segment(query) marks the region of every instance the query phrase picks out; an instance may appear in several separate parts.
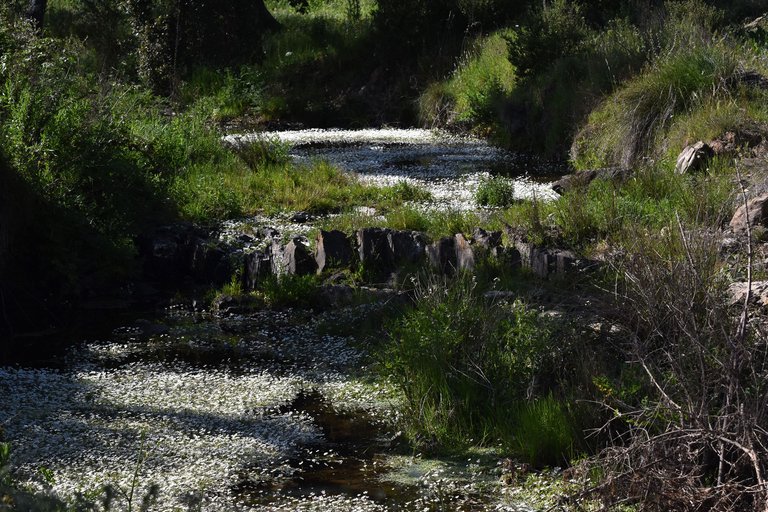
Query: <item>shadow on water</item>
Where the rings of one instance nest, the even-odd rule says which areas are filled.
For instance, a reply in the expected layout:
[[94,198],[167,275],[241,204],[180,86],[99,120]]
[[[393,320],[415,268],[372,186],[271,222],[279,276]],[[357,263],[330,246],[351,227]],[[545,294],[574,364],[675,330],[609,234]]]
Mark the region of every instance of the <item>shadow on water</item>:
[[270,482],[258,481],[244,481],[234,491],[249,505],[266,505],[287,497],[302,498],[314,495],[357,497],[365,496],[375,502],[393,507],[402,506],[418,498],[420,491],[417,485],[408,485],[386,481],[381,478],[388,470],[384,455],[397,452],[400,447],[393,443],[393,439],[387,438],[383,429],[372,417],[361,413],[351,414],[337,411],[317,390],[304,390],[298,394],[291,404],[278,411],[282,413],[292,412],[311,416],[315,425],[323,431],[323,439],[316,444],[303,447],[296,456],[287,461],[286,478],[276,479]]

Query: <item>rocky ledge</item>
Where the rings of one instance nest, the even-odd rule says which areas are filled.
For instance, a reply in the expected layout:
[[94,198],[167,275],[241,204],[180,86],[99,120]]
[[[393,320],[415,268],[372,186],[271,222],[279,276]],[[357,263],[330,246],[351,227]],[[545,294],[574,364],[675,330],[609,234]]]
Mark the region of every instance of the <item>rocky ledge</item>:
[[239,279],[244,290],[253,290],[264,280],[272,276],[326,274],[346,270],[357,272],[369,283],[378,284],[396,281],[404,275],[427,267],[445,276],[461,271],[472,272],[483,259],[491,257],[512,268],[528,269],[540,279],[590,269],[599,264],[567,250],[537,246],[510,229],[505,233],[477,228],[470,237],[460,233],[432,241],[425,233],[372,227],[361,229],[350,235],[340,231],[319,231],[312,242],[304,235],[286,237],[271,227],[256,228],[238,243],[238,239],[222,242],[215,235],[215,231],[206,231],[190,224],[179,224],[159,228],[141,238],[139,245],[146,275],[165,280],[191,279],[196,283],[217,286]]

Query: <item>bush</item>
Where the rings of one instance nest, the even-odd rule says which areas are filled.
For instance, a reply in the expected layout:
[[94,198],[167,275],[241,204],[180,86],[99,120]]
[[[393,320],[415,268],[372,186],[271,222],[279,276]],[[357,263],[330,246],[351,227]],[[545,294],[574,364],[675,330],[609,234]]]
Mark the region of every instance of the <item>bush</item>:
[[605,476],[595,490],[609,507],[615,503],[637,503],[641,510],[682,510],[694,503],[707,503],[707,509],[721,511],[764,510],[768,499],[762,477],[768,466],[764,447],[768,441],[764,426],[768,420],[763,398],[768,380],[768,351],[762,325],[748,321],[750,311],[745,307],[741,316],[732,314],[726,299],[727,280],[718,255],[719,236],[705,230],[691,229],[679,222],[663,235],[638,238],[624,256],[613,261],[617,272],[616,291],[620,314],[633,334],[624,345],[625,357],[645,380],[646,397],[637,403],[627,403],[607,397],[606,403],[616,419],[607,426],[614,433],[616,428],[625,433],[593,461]]
[[524,77],[540,74],[544,70],[551,66],[552,62],[559,58],[574,52],[582,41],[590,35],[590,30],[582,14],[580,4],[563,0],[556,0],[544,4],[543,8],[529,14],[526,24],[510,39],[510,60],[514,66],[518,75]]
[[502,207],[509,207],[515,202],[514,187],[514,180],[500,176],[491,176],[481,182],[479,185],[475,195],[475,200],[479,206]]
[[508,413],[520,402],[554,383],[560,359],[569,349],[565,346],[552,344],[550,327],[521,301],[506,304],[490,304],[483,299],[470,278],[461,277],[453,281],[442,281],[437,278],[428,279],[417,288],[416,306],[388,328],[389,338],[381,358],[383,369],[401,389],[407,401],[406,417],[413,436],[450,446],[452,442],[460,445],[468,438],[504,439],[510,441],[513,422]]

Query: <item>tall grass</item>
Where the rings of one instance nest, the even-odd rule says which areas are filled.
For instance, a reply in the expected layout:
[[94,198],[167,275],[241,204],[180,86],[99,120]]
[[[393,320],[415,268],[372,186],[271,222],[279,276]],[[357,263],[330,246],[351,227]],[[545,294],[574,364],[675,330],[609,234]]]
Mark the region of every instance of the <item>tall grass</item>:
[[[436,443],[443,448],[462,445],[468,439],[484,439],[489,442],[505,441],[524,456],[529,426],[538,421],[552,432],[570,432],[570,422],[551,398],[539,405],[520,406],[526,399],[554,384],[561,359],[569,349],[555,340],[551,326],[521,301],[493,304],[485,301],[473,281],[464,275],[453,282],[429,277],[417,288],[417,305],[389,327],[389,339],[382,352],[381,365],[402,390],[407,402],[406,417],[412,437],[428,445]],[[548,463],[568,456],[560,451],[573,443],[557,435],[528,451],[533,463]]]
[[625,84],[590,115],[588,123],[576,139],[570,155],[576,166],[584,168],[612,165],[633,166],[644,156],[653,156],[657,144],[669,129],[675,117],[691,112],[705,104],[708,99],[727,98],[729,83],[733,83],[733,76],[739,68],[738,56],[731,46],[722,41],[680,52],[660,58],[641,75]]
[[496,123],[505,98],[513,90],[516,78],[514,68],[508,59],[508,48],[507,37],[511,37],[511,31],[500,31],[479,39],[472,45],[447,81],[433,83],[420,97],[420,114],[422,123],[426,125],[446,124],[465,125],[487,130]]

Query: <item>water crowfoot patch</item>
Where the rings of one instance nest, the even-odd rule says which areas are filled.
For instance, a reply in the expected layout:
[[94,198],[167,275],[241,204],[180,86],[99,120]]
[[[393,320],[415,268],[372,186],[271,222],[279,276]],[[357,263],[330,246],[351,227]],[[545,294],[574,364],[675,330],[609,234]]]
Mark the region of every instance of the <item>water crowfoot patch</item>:
[[[398,466],[377,452],[399,437],[394,433],[400,401],[392,385],[371,381],[368,359],[352,336],[328,334],[328,325],[370,314],[371,305],[315,314],[304,311],[263,311],[250,315],[204,320],[173,310],[166,316],[167,334],[141,342],[125,338],[83,343],[69,352],[62,369],[0,367],[0,424],[13,450],[11,467],[15,481],[29,490],[53,496],[70,503],[79,498],[99,502],[108,488],[113,498],[112,510],[127,510],[129,500],[134,510],[144,498],[153,498],[152,511],[199,510],[203,511],[290,510],[346,511],[421,510],[449,497],[452,504],[473,502],[488,483],[447,482],[430,477],[401,485],[383,477]],[[324,491],[340,474],[353,482],[340,488]],[[383,501],[380,488],[396,494]],[[440,492],[451,488],[451,496]]]

